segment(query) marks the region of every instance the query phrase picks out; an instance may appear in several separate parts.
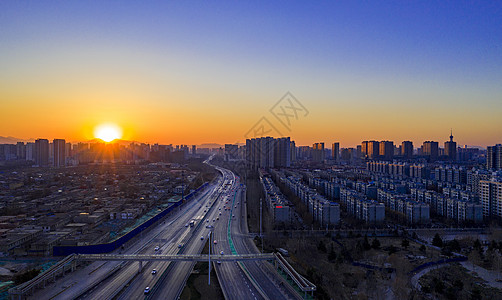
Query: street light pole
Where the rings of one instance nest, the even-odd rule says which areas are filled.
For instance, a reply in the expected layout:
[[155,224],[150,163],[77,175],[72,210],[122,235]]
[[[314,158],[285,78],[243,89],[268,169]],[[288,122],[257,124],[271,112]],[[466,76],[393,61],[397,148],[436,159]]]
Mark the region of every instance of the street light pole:
[[260,198],[260,233],[261,245],[262,251],[261,251],[263,254],[263,243],[262,226],[262,198]]
[[210,285],[211,269],[211,238],[212,230],[210,230],[209,235],[209,253],[208,257],[209,265],[208,282],[209,287]]

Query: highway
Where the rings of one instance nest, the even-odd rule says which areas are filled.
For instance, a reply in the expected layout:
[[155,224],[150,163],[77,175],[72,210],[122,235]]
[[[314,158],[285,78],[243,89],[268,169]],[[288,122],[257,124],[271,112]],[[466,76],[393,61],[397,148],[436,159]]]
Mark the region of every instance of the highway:
[[[236,276],[235,271],[233,273],[229,270],[219,270],[220,266],[216,265],[217,274],[222,277],[221,284],[224,293],[230,299],[244,299],[242,295],[235,296],[232,278],[241,277],[241,280],[246,279],[244,283],[247,287],[243,290],[251,292],[244,298],[251,299],[259,299],[263,298],[270,299],[293,299],[297,297],[281,286],[279,276],[271,267],[267,262],[259,261],[241,262],[240,272],[240,276]],[[245,189],[238,184],[229,196],[227,207],[231,209],[228,213],[230,221],[226,228],[215,228],[215,235],[224,240],[224,246],[228,245],[229,254],[260,253],[249,235],[247,223],[247,217],[245,201]],[[228,242],[230,238],[234,247],[235,248],[231,249]],[[219,248],[215,247],[215,253],[219,253]],[[247,273],[250,280],[244,275]],[[240,178],[236,178],[237,183]],[[242,287],[238,290],[242,291]],[[224,291],[228,289],[228,293]]]
[[[212,263],[224,294],[227,299],[265,299],[260,294],[258,290],[249,279],[243,268],[238,263],[230,262],[223,262],[219,263],[213,261]],[[223,251],[224,254],[233,254],[229,240],[229,226],[232,226],[232,215],[234,215],[233,219],[235,220],[234,197],[238,189],[239,183],[234,174],[226,170],[232,178],[233,184],[226,194],[218,204],[218,210],[220,217],[220,223],[215,226],[212,239],[213,241],[211,252],[219,254]],[[215,240],[218,244],[213,244]]]
[[[173,213],[147,233],[139,237],[129,248],[115,251],[114,253],[130,254],[199,254],[208,240],[211,230],[211,254],[240,254],[259,253],[248,233],[245,205],[245,190],[240,184],[239,179],[229,170],[216,167],[223,175],[178,211]],[[195,263],[182,261],[174,262],[161,261],[141,262],[141,272],[139,262],[97,261],[66,275],[53,283],[47,285],[45,289],[38,290],[28,299],[177,299],[181,294]],[[232,262],[223,262],[211,261],[224,294],[227,299],[297,299],[298,295],[281,285],[281,280],[269,263],[262,261]],[[195,220],[195,226],[188,226],[191,220]],[[145,292],[147,286],[149,291]],[[151,272],[155,269],[156,273]]]
[[[230,209],[225,211],[224,206],[225,202],[228,201],[229,196],[237,185],[234,175],[226,169],[218,168],[223,175],[224,185],[220,195],[212,204],[202,227],[200,229],[194,237],[192,242],[184,253],[196,254],[201,252],[209,236],[210,231],[221,232],[226,232],[227,227],[230,214]],[[158,289],[152,290],[153,295],[148,298],[157,299],[175,299],[180,296],[187,280],[195,264],[192,262],[178,262],[172,264],[172,268],[168,270],[167,276]],[[222,264],[224,268],[228,270],[227,275],[232,274],[227,279],[228,283],[234,287],[231,293],[224,293],[228,296],[234,296],[240,299],[254,299],[253,294],[258,296],[258,292],[252,288],[246,287],[252,285],[241,276],[242,272],[236,263],[227,262]],[[224,235],[211,238],[214,240],[219,238],[222,242],[218,244],[222,248],[216,248],[218,252],[230,253],[230,247],[224,249],[225,241],[228,246],[228,241]],[[207,225],[214,226],[214,228],[206,228]]]

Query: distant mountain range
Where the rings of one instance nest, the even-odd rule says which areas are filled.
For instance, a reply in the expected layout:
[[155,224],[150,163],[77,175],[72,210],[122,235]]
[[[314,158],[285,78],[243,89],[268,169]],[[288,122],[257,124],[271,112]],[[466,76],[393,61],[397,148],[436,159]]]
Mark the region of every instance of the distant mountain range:
[[34,138],[28,139],[22,139],[14,137],[9,136],[7,137],[0,136],[0,144],[14,144],[18,142],[34,142],[35,140]]

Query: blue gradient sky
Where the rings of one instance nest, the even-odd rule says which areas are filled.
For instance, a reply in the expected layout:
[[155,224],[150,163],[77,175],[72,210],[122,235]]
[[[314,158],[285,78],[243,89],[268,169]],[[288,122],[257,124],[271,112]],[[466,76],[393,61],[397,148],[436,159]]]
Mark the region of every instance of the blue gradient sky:
[[354,146],[364,139],[413,140],[417,146],[425,140],[446,141],[452,126],[458,143],[483,146],[501,142],[502,110],[502,3],[498,2],[368,1],[337,1],[333,3],[285,2],[219,3],[194,2],[184,3],[110,1],[106,3],[89,1],[8,1],[0,3],[0,100],[4,107],[0,124],[0,135],[11,135],[23,138],[42,136],[60,136],[75,140],[87,138],[89,128],[101,122],[116,122],[136,140],[194,144],[213,141],[221,143],[243,141],[243,134],[287,91],[291,91],[310,111],[309,116],[293,124],[290,134],[300,144],[339,141],[345,146]]

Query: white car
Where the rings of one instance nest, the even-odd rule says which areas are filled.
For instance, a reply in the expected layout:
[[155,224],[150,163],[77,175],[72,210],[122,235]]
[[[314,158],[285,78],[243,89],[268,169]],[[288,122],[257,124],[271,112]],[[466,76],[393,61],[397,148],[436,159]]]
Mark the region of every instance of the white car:
[[157,251],[160,249],[159,246],[156,246],[154,250]]
[[214,240],[214,244],[217,244],[217,240]]
[[149,294],[150,290],[149,286],[148,288],[147,286],[144,291],[144,294]]
[[155,270],[154,268],[151,273],[153,275],[155,275],[157,272],[156,268]]
[[204,238],[204,236],[201,236],[201,240],[205,239]]

